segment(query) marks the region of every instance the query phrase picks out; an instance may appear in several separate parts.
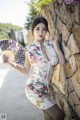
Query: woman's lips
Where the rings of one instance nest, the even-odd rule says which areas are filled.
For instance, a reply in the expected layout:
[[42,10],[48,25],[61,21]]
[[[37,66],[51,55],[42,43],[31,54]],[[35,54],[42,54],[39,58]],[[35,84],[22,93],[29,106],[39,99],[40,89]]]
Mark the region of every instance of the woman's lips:
[[39,37],[44,37],[41,35],[39,35]]

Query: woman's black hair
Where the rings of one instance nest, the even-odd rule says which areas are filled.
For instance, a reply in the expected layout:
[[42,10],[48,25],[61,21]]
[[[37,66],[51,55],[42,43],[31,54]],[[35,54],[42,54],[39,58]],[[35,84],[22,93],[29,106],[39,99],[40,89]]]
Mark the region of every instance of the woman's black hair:
[[35,18],[32,23],[32,34],[33,34],[34,29],[39,23],[43,23],[45,26],[48,32],[49,32],[48,26],[48,22],[47,21],[44,17],[40,16],[39,16]]

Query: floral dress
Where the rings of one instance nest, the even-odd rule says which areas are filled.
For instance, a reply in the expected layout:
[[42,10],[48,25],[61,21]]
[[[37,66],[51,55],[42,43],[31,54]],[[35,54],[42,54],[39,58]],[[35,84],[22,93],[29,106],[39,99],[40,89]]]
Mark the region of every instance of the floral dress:
[[39,108],[44,110],[47,109],[55,104],[55,99],[54,101],[50,99],[49,94],[49,82],[52,76],[52,74],[54,66],[55,65],[58,63],[58,57],[53,46],[52,41],[48,40],[45,40],[43,46],[44,44],[44,48],[47,49],[47,50],[50,54],[50,60],[48,60],[45,58],[41,49],[40,43],[38,41],[34,41],[32,44],[27,47],[27,52],[30,64],[31,64],[32,68],[32,72],[27,81],[25,87],[26,96],[28,97],[31,102]]

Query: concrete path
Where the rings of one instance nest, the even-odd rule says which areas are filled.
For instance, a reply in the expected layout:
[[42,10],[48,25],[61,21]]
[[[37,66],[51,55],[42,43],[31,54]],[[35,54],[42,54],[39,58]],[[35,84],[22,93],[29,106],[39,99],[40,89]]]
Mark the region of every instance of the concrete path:
[[[36,107],[26,98],[25,91],[25,85],[27,78],[28,77],[24,75],[17,72],[10,67],[10,66],[0,63],[0,114],[6,114],[7,118],[6,120],[44,120],[43,114],[41,110],[40,110]],[[0,120],[4,120],[6,119],[1,119],[0,117]]]

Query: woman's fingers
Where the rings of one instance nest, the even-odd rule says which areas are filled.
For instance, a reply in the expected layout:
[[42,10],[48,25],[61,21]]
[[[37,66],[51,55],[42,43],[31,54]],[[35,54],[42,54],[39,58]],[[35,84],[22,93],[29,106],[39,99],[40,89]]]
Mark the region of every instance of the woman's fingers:
[[3,55],[2,58],[4,63],[8,63],[9,59],[9,57],[5,55]]
[[57,42],[57,38],[58,39],[56,35],[52,35],[54,36],[50,36],[50,40],[54,40],[52,41],[56,40]]

